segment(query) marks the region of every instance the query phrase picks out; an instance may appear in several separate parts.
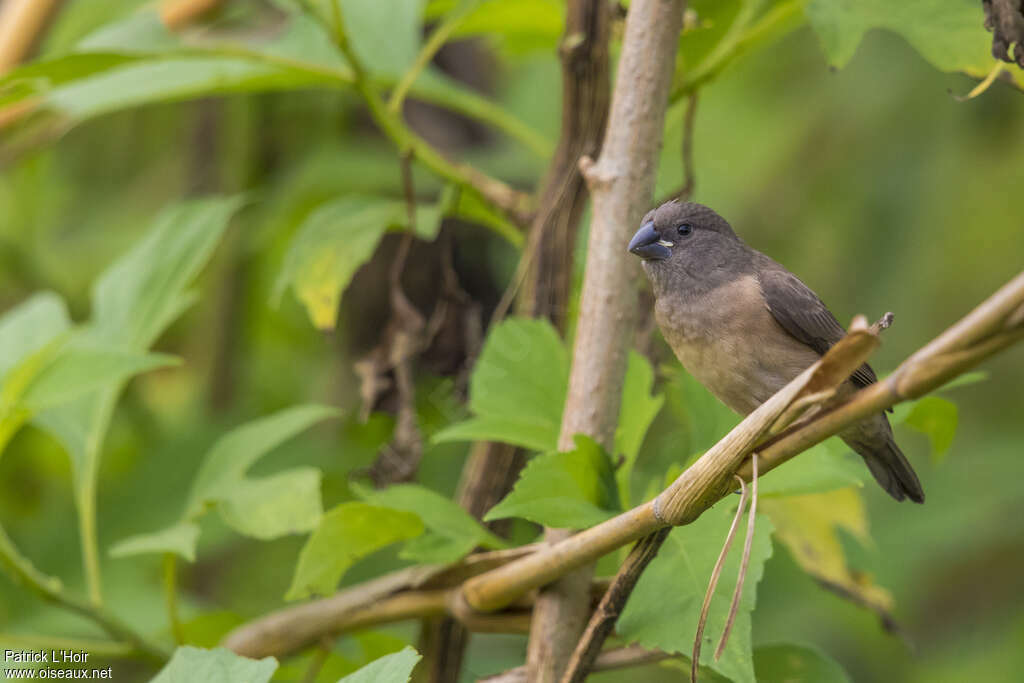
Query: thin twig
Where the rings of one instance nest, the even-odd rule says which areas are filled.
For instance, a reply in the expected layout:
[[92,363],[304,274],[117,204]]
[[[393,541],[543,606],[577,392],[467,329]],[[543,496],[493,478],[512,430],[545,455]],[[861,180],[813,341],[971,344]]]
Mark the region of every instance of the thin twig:
[[698,673],[703,637],[712,599],[718,583],[727,555],[735,536],[739,522],[748,498],[748,490],[745,482],[741,477],[736,477],[741,487],[741,496],[737,510],[711,574],[704,598],[697,626],[691,657],[691,682],[696,683]]
[[318,676],[331,652],[332,643],[330,637],[324,637],[314,650],[311,660],[302,680],[302,683],[315,683]]
[[672,199],[677,199],[684,202],[691,198],[695,189],[696,179],[693,157],[695,120],[698,101],[698,91],[693,91],[688,96],[684,111],[682,130],[681,155],[683,181],[680,187],[657,202],[658,206]]
[[639,541],[630,553],[617,573],[615,578],[592,615],[590,620],[572,655],[561,683],[581,683],[595,667],[595,662],[599,659],[604,642],[612,632],[620,614],[644,570],[655,557],[671,531],[672,527],[665,527]]
[[718,646],[715,653],[715,660],[720,658],[726,646],[736,617],[749,563],[755,529],[755,520],[758,498],[758,478],[757,465],[758,457],[755,452],[751,458],[752,466],[751,495],[745,543],[738,576],[727,620]]
[[392,92],[387,104],[389,110],[397,115],[401,112],[402,104],[410,89],[424,69],[428,66],[437,53],[441,49],[461,23],[475,7],[475,2],[462,2],[433,30],[417,56],[414,62],[404,74]]
[[331,3],[334,40],[352,68],[354,85],[368,107],[371,116],[384,134],[401,150],[413,153],[418,160],[443,179],[472,188],[490,203],[502,211],[521,228],[529,224],[532,211],[532,201],[529,196],[467,164],[455,164],[446,159],[442,154],[408,127],[399,113],[394,112],[389,109],[368,76],[365,68],[349,41],[339,4],[336,0]]

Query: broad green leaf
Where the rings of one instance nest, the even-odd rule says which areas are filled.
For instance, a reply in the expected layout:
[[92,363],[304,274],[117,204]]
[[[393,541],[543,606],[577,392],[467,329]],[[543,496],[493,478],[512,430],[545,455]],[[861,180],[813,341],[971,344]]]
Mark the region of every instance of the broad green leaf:
[[[984,15],[980,3],[973,0],[903,0],[897,3],[886,0],[861,0],[855,3],[844,0],[810,0],[806,7],[806,14],[820,41],[830,64],[840,69],[849,62],[866,32],[871,29],[887,29],[903,37],[934,67],[944,72],[963,72],[975,78],[984,78],[997,63],[991,55],[991,35],[984,29]],[[1019,69],[1007,68],[1017,85],[1024,85],[1024,75]]]
[[[713,568],[732,519],[737,501],[732,496],[707,511],[692,524],[673,531],[640,579],[633,594],[617,624],[617,631],[627,641],[680,653],[690,653],[704,595]],[[714,660],[714,649],[725,622],[731,600],[731,589],[739,570],[742,540],[738,537],[724,565],[719,586],[712,600],[700,663],[738,683],[754,683],[751,638],[751,614],[756,602],[757,588],[763,574],[764,564],[772,552],[771,523],[763,517],[758,517],[745,586],[729,643],[720,660]]]
[[163,669],[152,679],[152,683],[268,683],[278,666],[277,660],[272,657],[256,660],[245,658],[223,648],[209,650],[188,646],[182,646],[176,649],[171,659]]
[[233,430],[218,440],[206,456],[196,476],[186,507],[186,517],[200,513],[207,504],[229,499],[249,468],[272,449],[318,422],[338,415],[337,409],[322,405],[310,404],[283,410],[272,415],[255,420]]
[[[518,0],[513,3],[496,0],[481,2],[459,25],[455,32],[456,37],[477,36],[495,42],[506,51],[512,53],[542,52],[554,53],[563,32],[565,23],[565,3],[548,0]],[[428,6],[427,17],[436,18],[453,10],[459,0],[432,0]]]
[[286,535],[309,532],[316,527],[323,513],[321,498],[321,473],[319,469],[308,467],[297,467],[269,476],[255,479],[246,478],[236,484],[219,501],[218,510],[226,523],[240,533],[252,538],[268,540]]
[[37,351],[60,334],[70,329],[71,323],[64,301],[57,295],[51,292],[42,292],[36,294],[3,314],[0,318],[0,383],[4,380],[5,375],[23,358]]
[[144,238],[103,273],[92,289],[92,326],[98,338],[130,348],[144,349],[151,345],[159,335],[181,312],[185,303],[191,301],[185,290],[210,257],[231,217],[243,205],[242,197],[220,197],[188,201],[173,205],[161,212]]
[[111,547],[109,552],[112,557],[125,557],[143,554],[173,553],[190,562],[195,562],[195,551],[200,532],[199,525],[193,522],[182,521],[162,530],[147,534],[130,537],[122,540]]
[[573,451],[535,456],[525,467],[512,492],[487,513],[485,521],[510,517],[519,517],[547,526],[559,528],[586,528],[604,521],[618,512],[618,498],[610,460],[608,456],[598,444],[588,437],[579,434],[575,437],[576,447]]
[[758,646],[754,651],[754,665],[758,683],[850,683],[850,678],[844,670],[837,662],[814,646],[785,643]]
[[314,325],[321,329],[333,329],[336,323],[341,295],[358,268],[370,258],[382,236],[389,226],[403,223],[405,219],[405,206],[403,202],[388,198],[359,196],[347,196],[327,203],[315,210],[305,221],[293,239],[275,288],[275,296],[279,296],[285,288],[291,287],[297,297],[305,306]]
[[686,8],[694,13],[695,21],[686,24],[680,40],[672,99],[696,90],[714,78],[736,59],[756,48],[778,39],[801,25],[804,20],[802,7],[806,0],[693,0]]
[[842,594],[850,595],[854,601],[884,615],[891,609],[892,599],[888,592],[871,581],[870,577],[849,568],[837,531],[842,528],[864,545],[872,544],[862,497],[857,490],[849,488],[831,492],[776,498],[766,498],[760,501],[760,507],[775,525],[777,539],[785,545],[801,568],[818,581]]
[[346,33],[357,56],[365,67],[375,74],[399,76],[411,65],[419,51],[422,32],[424,0],[404,0],[400,2],[379,2],[375,0],[319,0],[319,2],[337,2],[343,15]]
[[868,472],[860,456],[855,454],[837,438],[833,438],[811,448],[772,472],[770,476],[762,478],[759,482],[759,496],[785,496],[824,492],[854,486],[862,486]]
[[146,353],[76,344],[72,342],[63,347],[50,362],[37,373],[21,397],[22,404],[34,414],[70,401],[99,388],[122,382],[134,375],[154,369],[179,364],[178,358],[164,354]]
[[413,484],[397,484],[381,490],[374,490],[352,483],[354,492],[366,502],[373,505],[416,514],[431,533],[426,537],[417,538],[404,548],[403,556],[423,562],[449,562],[457,560],[477,546],[493,549],[507,547],[507,543],[490,532],[452,500],[424,487]]
[[951,445],[955,435],[958,423],[958,409],[956,404],[939,396],[926,396],[915,402],[913,408],[904,420],[904,424],[926,435],[931,445],[931,457],[934,462],[940,462],[946,455]]
[[249,59],[224,56],[220,57],[182,56],[128,62],[87,78],[67,83],[47,93],[44,100],[48,109],[78,120],[82,120],[115,111],[151,103],[181,101],[207,96],[237,93],[291,90],[332,85],[337,81],[330,76]]
[[247,470],[272,449],[318,422],[339,415],[337,410],[327,406],[311,404],[289,409],[249,422],[221,437],[206,455],[194,481],[180,520],[176,525],[153,533],[137,535],[123,540],[110,549],[111,554],[117,557],[158,552],[174,552],[189,561],[194,561],[199,529],[196,523],[211,506],[215,506],[226,523],[240,533],[249,537],[266,540],[290,534],[309,532],[317,526],[323,514],[320,489],[321,473],[314,467],[296,467],[262,478],[246,477]]
[[[144,351],[193,299],[185,290],[210,256],[233,214],[241,205],[241,197],[227,197],[192,200],[171,206],[160,213],[143,239],[104,272],[92,290],[93,317],[89,329],[89,340],[126,350]],[[124,382],[122,381],[40,414],[34,420],[35,424],[54,435],[66,450],[72,462],[80,514],[93,518],[95,485],[103,439]]]
[[652,395],[654,380],[653,370],[646,358],[634,351],[630,351],[624,383],[618,424],[615,439],[615,456],[621,455],[624,459],[617,469],[615,475],[618,485],[621,505],[625,508],[630,507],[630,487],[632,471],[648,429],[664,403],[664,397],[660,394]]
[[[153,8],[146,8],[96,30],[78,43],[75,49],[81,53],[116,53],[142,56],[185,55],[235,56],[296,69],[347,80],[351,78],[349,66],[322,23],[304,12],[294,2],[277,2],[279,6],[288,16],[272,32],[260,27],[266,21],[265,10],[255,3],[240,8],[231,22],[201,24],[174,31],[169,31]],[[245,17],[239,15],[248,10]]]
[[349,567],[360,559],[392,543],[414,537],[424,532],[418,515],[359,502],[348,502],[340,505],[323,515],[319,525],[302,548],[291,585],[285,597],[289,600],[303,599],[315,595],[326,595],[332,593]]
[[689,438],[689,444],[679,444],[680,455],[684,457],[691,454],[702,453],[716,443],[732,429],[739,421],[739,417],[713,395],[691,375],[676,364],[669,372],[670,380],[665,388],[668,406],[685,428]]
[[411,677],[412,672],[421,657],[413,647],[407,647],[399,652],[387,655],[378,659],[355,672],[339,680],[338,683],[408,683]]
[[489,334],[471,377],[469,406],[475,417],[468,421],[443,430],[434,436],[435,442],[485,439],[505,442],[537,450],[556,451],[568,380],[569,356],[559,335],[548,322],[519,318],[511,318],[497,325]]

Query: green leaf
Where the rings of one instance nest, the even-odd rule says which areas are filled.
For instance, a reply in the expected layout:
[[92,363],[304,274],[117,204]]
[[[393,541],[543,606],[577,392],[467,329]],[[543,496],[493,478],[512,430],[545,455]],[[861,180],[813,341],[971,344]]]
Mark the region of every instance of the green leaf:
[[[640,579],[617,625],[618,632],[625,640],[673,652],[690,653],[704,595],[709,579],[735,510],[735,501],[731,497],[707,511],[691,525],[672,533]],[[763,574],[764,564],[772,552],[771,523],[763,517],[758,517],[746,581],[730,641],[720,660],[714,660],[715,643],[724,626],[731,599],[731,587],[738,573],[741,553],[735,546],[725,562],[718,590],[712,599],[700,663],[739,683],[753,683],[755,679],[752,661],[751,630],[751,614],[756,602],[757,587]]]
[[624,383],[618,425],[615,437],[615,453],[624,457],[615,474],[618,485],[620,501],[623,508],[630,508],[630,488],[632,471],[648,429],[664,403],[664,397],[660,394],[652,395],[654,380],[653,369],[645,357],[634,351],[630,351]]
[[389,226],[403,223],[405,219],[405,207],[403,202],[387,198],[363,196],[346,196],[322,205],[307,218],[292,241],[275,288],[276,298],[289,286],[305,306],[314,325],[321,329],[333,329],[336,324],[338,308],[342,294],[357,269],[370,258],[382,236]]
[[[506,51],[515,54],[534,52],[554,53],[565,26],[565,10],[564,3],[547,0],[518,0],[514,3],[493,1],[483,2],[462,21],[455,32],[456,37],[479,36],[496,43]],[[434,18],[451,11],[455,4],[454,0],[433,1],[428,8],[428,16]]]
[[477,546],[493,549],[509,547],[507,543],[489,531],[452,500],[424,487],[413,484],[397,484],[381,490],[373,490],[357,484],[351,484],[353,490],[361,499],[373,505],[416,514],[431,533],[425,538],[416,539],[404,548],[402,556],[422,562],[451,562],[460,558]]
[[785,464],[773,472],[771,476],[761,479],[759,483],[759,496],[783,496],[825,492],[852,486],[862,487],[867,471],[860,456],[854,454],[837,438],[832,438],[807,450],[799,457]]
[[200,513],[205,505],[230,498],[237,485],[243,480],[246,471],[272,449],[318,422],[338,416],[338,410],[329,406],[310,404],[286,409],[238,427],[219,439],[206,456],[196,476],[186,507],[186,517]]
[[[90,342],[126,350],[144,351],[193,299],[185,289],[211,255],[231,216],[242,205],[239,197],[194,200],[174,205],[160,213],[143,239],[104,272],[93,288],[93,315],[88,334]],[[34,419],[37,425],[53,434],[69,454],[80,491],[92,488],[104,435],[122,385],[117,383],[40,414]]]
[[308,467],[296,467],[267,477],[255,479],[245,478],[219,500],[218,510],[226,523],[240,533],[252,538],[268,540],[291,534],[304,533],[316,528],[323,513],[321,498],[321,473],[319,469]]
[[73,342],[64,346],[52,361],[46,364],[34,377],[22,396],[21,401],[33,414],[71,401],[94,390],[124,381],[134,375],[150,370],[179,364],[179,360],[172,356],[82,345]]
[[665,389],[668,405],[685,429],[689,439],[688,443],[679,445],[680,455],[686,455],[704,452],[716,443],[738,423],[739,417],[714,396],[698,381],[681,367],[677,365],[670,370],[670,379]]
[[308,532],[316,528],[323,515],[320,489],[321,473],[316,468],[296,467],[262,478],[245,477],[247,470],[272,449],[318,422],[338,415],[338,411],[328,406],[311,404],[286,409],[236,428],[219,439],[206,455],[195,478],[180,520],[176,525],[160,531],[133,536],[118,543],[110,551],[114,557],[159,552],[174,552],[189,561],[194,561],[199,528],[195,523],[215,504],[224,522],[243,535],[264,540],[291,534]]
[[569,366],[568,354],[558,334],[548,322],[521,318],[510,318],[499,324],[490,332],[475,366],[471,380],[469,407],[476,417],[438,432],[434,437],[435,442],[471,440],[487,440],[500,441],[536,450],[556,451],[562,413],[567,389]]
[[268,683],[278,666],[277,660],[272,657],[256,660],[245,658],[223,648],[209,650],[188,646],[183,646],[176,649],[171,659],[163,669],[152,679],[152,683]]
[[39,350],[60,334],[70,329],[71,324],[63,298],[51,292],[42,292],[36,294],[8,311],[0,319],[0,382],[2,382],[9,371],[23,358]]
[[[904,0],[900,2],[885,0],[861,0],[855,3],[844,0],[811,0],[806,7],[806,14],[822,45],[830,65],[841,68],[849,62],[866,32],[871,29],[885,29],[901,35],[934,67],[944,72],[963,72],[976,78],[984,78],[997,63],[991,55],[991,36],[984,28],[984,16],[981,4],[972,0]],[[1007,68],[1018,86],[1024,83],[1024,74],[1019,70]]]
[[926,396],[915,402],[914,406],[904,420],[904,424],[926,435],[931,445],[931,457],[934,462],[941,462],[949,450],[955,435],[958,423],[958,408],[956,404],[939,396]]
[[850,683],[850,677],[837,662],[814,646],[785,643],[758,646],[754,651],[754,664],[758,683]]
[[397,3],[379,2],[375,0],[320,0],[324,2],[338,2],[344,18],[346,34],[358,58],[372,73],[384,75],[399,76],[411,65],[420,49],[423,18],[423,0],[405,0]]
[[200,532],[200,528],[196,523],[183,521],[159,531],[130,537],[122,540],[111,547],[108,553],[113,557],[125,557],[143,554],[150,554],[173,553],[190,562],[195,562],[195,551]]
[[399,652],[387,655],[374,661],[355,672],[339,680],[338,683],[408,683],[411,677],[412,672],[421,657],[413,647],[407,647]]
[[289,600],[303,599],[315,594],[326,595],[333,592],[346,571],[358,560],[392,543],[417,536],[424,531],[418,515],[359,502],[348,502],[340,505],[323,515],[320,523],[302,549],[291,585],[285,597]]
[[867,518],[862,498],[857,490],[849,488],[831,492],[778,498],[766,498],[760,501],[761,508],[776,527],[776,539],[783,543],[799,566],[816,580],[850,597],[857,604],[868,607],[885,616],[892,607],[892,598],[886,590],[878,586],[866,575],[849,568],[837,531],[843,529],[864,545],[871,544]]
[[586,436],[575,435],[576,450],[536,456],[525,467],[512,492],[487,513],[485,521],[510,517],[519,517],[547,526],[559,528],[586,528],[607,520],[618,512],[618,499],[610,459],[598,444]]
[[142,240],[104,272],[93,288],[92,326],[98,338],[134,349],[147,349],[192,299],[186,295],[186,289],[210,257],[231,217],[243,205],[243,198],[237,196],[200,199],[176,204],[162,211]]

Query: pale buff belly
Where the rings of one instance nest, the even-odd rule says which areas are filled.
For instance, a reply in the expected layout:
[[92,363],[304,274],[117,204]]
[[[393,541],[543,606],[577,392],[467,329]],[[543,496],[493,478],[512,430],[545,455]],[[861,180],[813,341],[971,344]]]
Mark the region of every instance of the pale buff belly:
[[818,354],[793,338],[780,327],[765,306],[756,280],[750,276],[716,289],[698,299],[668,302],[659,299],[656,305],[656,319],[666,339],[685,368],[711,392],[733,410],[745,416],[752,411],[819,358]]

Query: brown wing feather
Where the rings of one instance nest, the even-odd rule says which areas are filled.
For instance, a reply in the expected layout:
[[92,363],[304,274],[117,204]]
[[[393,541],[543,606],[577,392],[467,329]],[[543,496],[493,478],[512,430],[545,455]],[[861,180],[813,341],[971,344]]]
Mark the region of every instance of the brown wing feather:
[[[822,355],[845,335],[845,329],[815,293],[794,275],[772,261],[773,268],[762,269],[758,277],[769,311],[778,323],[792,336]],[[860,387],[864,387],[878,380],[870,365],[864,364],[853,373],[851,380]]]

